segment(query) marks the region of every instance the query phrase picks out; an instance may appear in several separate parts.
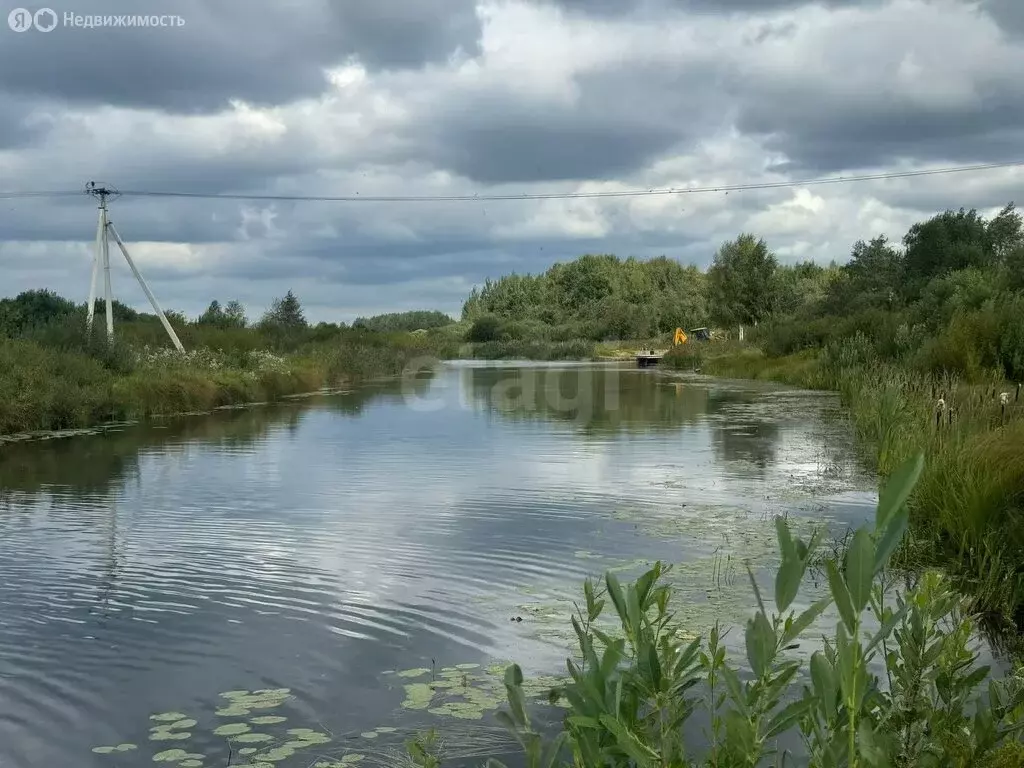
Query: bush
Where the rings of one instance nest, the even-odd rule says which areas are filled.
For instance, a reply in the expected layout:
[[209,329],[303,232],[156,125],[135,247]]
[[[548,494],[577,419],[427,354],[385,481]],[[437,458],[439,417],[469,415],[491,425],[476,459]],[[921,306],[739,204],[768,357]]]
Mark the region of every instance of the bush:
[[466,337],[467,341],[475,343],[483,343],[497,341],[500,335],[501,321],[496,317],[492,315],[486,315],[474,321],[468,332]]

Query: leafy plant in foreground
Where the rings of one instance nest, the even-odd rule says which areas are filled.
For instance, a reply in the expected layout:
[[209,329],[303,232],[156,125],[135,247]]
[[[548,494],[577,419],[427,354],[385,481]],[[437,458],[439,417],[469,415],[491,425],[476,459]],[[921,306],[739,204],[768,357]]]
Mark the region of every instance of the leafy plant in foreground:
[[[662,581],[666,569],[660,563],[626,587],[610,572],[600,594],[589,580],[584,586],[585,604],[571,620],[579,642],[579,660],[567,660],[571,682],[558,692],[571,707],[558,737],[549,741],[533,727],[525,707],[520,667],[511,665],[504,676],[510,711],[499,715],[524,748],[529,768],[552,768],[570,752],[573,766],[751,767],[785,760],[777,745],[781,734],[794,733],[804,742],[808,764],[817,768],[1020,765],[1024,683],[1016,676],[989,681],[984,697],[978,691],[989,675],[970,646],[974,624],[960,614],[960,600],[940,574],[926,573],[916,586],[887,606],[882,574],[907,529],[908,517],[905,503],[923,469],[921,454],[896,469],[881,492],[873,525],[856,531],[842,559],[826,561],[829,596],[799,611],[793,609],[805,572],[819,540],[794,537],[782,517],[776,520],[781,563],[774,581],[774,609],[770,611],[749,569],[757,610],[744,629],[748,675],[730,663],[717,626],[707,640],[684,641],[671,613],[671,588]],[[840,616],[834,633],[810,659],[808,668],[787,653],[832,603]],[[709,714],[710,730],[700,744],[687,744],[685,724],[700,707]],[[616,612],[622,633],[613,636],[593,626],[608,602]]]

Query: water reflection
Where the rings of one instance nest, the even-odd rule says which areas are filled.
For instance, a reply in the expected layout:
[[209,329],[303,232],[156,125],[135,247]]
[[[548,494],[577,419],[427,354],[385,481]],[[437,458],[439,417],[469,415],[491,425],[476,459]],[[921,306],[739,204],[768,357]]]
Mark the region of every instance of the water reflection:
[[574,423],[583,435],[605,435],[619,433],[638,433],[652,430],[673,431],[684,425],[696,423],[708,410],[708,391],[702,388],[684,387],[669,389],[653,379],[653,372],[631,370],[613,366],[580,369],[576,367],[526,368],[485,367],[461,369],[462,385],[479,407],[487,409],[510,421],[542,420]]
[[[649,372],[577,366],[574,374],[545,369],[457,366],[308,401],[174,420],[103,434],[0,448],[0,766],[67,765],[108,768],[111,758],[90,753],[95,744],[138,743],[139,757],[122,765],[149,764],[148,714],[173,709],[201,722],[190,748],[226,763],[225,743],[211,736],[222,691],[288,687],[297,694],[284,711],[292,726],[327,727],[337,738],[382,726],[437,725],[437,714],[402,711],[403,683],[382,671],[517,659],[535,673],[564,670],[566,607],[584,577],[613,563],[658,557],[677,562],[699,597],[686,603],[696,622],[750,607],[713,594],[704,565],[714,552],[761,554],[771,513],[857,520],[870,512],[870,481],[858,475],[841,424],[825,422],[833,400],[763,388],[689,381],[679,386]],[[822,492],[822,460],[841,468]],[[281,768],[310,764],[299,755]]]
[[666,380],[655,372],[611,365],[581,370],[577,367],[556,368],[468,367],[461,369],[462,385],[477,406],[512,422],[549,421],[573,425],[581,435],[600,437],[656,431],[676,432],[685,427],[711,424],[715,452],[721,462],[742,462],[761,473],[776,460],[776,445],[781,436],[780,423],[792,415],[774,410],[754,407],[763,395],[754,384],[740,389],[698,379]]

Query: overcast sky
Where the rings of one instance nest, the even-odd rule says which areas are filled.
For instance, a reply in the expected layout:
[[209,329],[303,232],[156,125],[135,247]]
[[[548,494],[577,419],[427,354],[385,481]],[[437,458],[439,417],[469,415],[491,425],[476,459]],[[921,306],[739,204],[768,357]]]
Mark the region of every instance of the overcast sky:
[[[128,190],[301,195],[430,195],[564,192],[719,185],[1024,160],[1024,0],[532,0],[528,2],[479,0],[78,0],[50,8],[79,15],[178,14],[185,25],[150,28],[56,28],[49,33],[0,28],[0,191],[81,189],[90,178]],[[253,318],[291,287],[314,320],[346,320],[380,312],[432,307],[455,314],[472,285],[509,272],[535,272],[590,251],[647,257],[664,254],[705,267],[720,242],[746,230],[764,236],[781,260],[845,261],[853,241],[883,233],[898,240],[911,223],[946,208],[975,207],[989,213],[1021,195],[1024,168],[788,189],[625,199],[408,203],[248,202],[122,196],[112,205],[112,219],[163,305],[195,315],[213,298],[242,300]],[[97,209],[85,194],[68,198],[0,199],[0,295],[46,286],[85,301]],[[115,294],[141,309],[147,302],[120,256],[112,268]],[[18,4],[2,0],[2,19]]]

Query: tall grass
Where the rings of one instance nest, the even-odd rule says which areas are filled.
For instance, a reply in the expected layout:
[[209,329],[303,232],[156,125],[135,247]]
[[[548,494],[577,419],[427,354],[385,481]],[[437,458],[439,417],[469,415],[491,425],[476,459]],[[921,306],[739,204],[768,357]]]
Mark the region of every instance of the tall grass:
[[[909,502],[913,526],[907,544],[898,557],[905,563],[942,564],[970,590],[978,609],[991,617],[1000,617],[1024,631],[1024,394],[1018,399],[1018,388],[993,374],[970,383],[952,375],[924,373],[896,362],[880,360],[862,335],[857,335],[819,350],[809,350],[774,358],[753,347],[705,345],[699,350],[702,373],[724,376],[772,380],[799,386],[837,391],[844,402],[866,462],[884,478],[916,451],[924,451],[928,462]],[[1007,404],[999,402],[1005,392]]]
[[193,347],[183,354],[162,346],[150,346],[148,331],[126,323],[117,345],[85,341],[73,328],[66,335],[50,330],[45,340],[0,338],[0,434],[83,427],[162,414],[204,411],[221,406],[269,401],[364,379],[398,374],[414,357],[454,355],[455,345],[448,340],[413,334],[388,334],[366,331],[337,333],[325,340],[303,339],[286,351],[272,352],[265,347],[283,346],[281,338],[260,345],[262,337],[252,330],[206,332],[205,340],[224,343],[225,347]]

